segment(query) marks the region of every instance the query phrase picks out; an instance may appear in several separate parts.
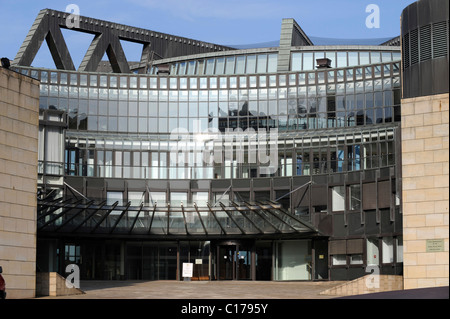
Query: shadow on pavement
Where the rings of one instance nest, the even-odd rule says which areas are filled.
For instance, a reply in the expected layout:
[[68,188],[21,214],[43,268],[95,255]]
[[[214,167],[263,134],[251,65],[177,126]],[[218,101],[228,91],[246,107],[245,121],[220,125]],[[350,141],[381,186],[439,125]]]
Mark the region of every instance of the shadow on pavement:
[[449,299],[449,288],[447,285],[446,287],[426,288],[416,289],[412,289],[396,291],[384,292],[367,294],[350,296],[335,298],[336,299]]

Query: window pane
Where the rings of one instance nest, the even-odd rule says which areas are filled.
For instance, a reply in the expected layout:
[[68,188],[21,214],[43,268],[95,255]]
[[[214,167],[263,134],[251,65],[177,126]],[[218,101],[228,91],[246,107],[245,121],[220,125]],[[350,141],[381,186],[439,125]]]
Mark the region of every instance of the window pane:
[[333,265],[346,265],[346,255],[342,254],[340,255],[333,255],[332,257],[332,261]]
[[268,57],[268,67],[267,72],[272,73],[277,71],[277,54],[269,54]]
[[307,52],[303,54],[303,70],[314,70],[313,53],[309,52]]
[[337,66],[338,68],[347,66],[347,53],[345,52],[337,52]]
[[235,73],[238,74],[244,74],[245,72],[245,56],[238,56],[236,59],[236,69]]
[[394,241],[393,237],[384,237],[382,241],[382,245],[383,263],[393,263],[394,261]]
[[350,264],[355,265],[363,264],[363,256],[360,254],[356,255],[351,255],[350,258]]
[[351,185],[349,189],[350,191],[350,195],[349,193],[350,199],[350,210],[360,210],[361,206],[361,194],[360,185]]
[[107,205],[111,205],[113,204],[117,201],[119,202],[119,206],[122,205],[123,199],[123,192],[107,192]]
[[348,66],[354,66],[358,65],[358,52],[349,52],[348,55]]
[[236,57],[227,57],[226,62],[226,70],[225,74],[234,74],[235,58]]
[[374,238],[370,238],[368,239],[367,240],[367,265],[370,266],[378,266],[379,264],[379,256],[378,239]]
[[158,202],[160,204],[164,204],[166,201],[166,193],[164,192],[150,192],[149,196],[150,198],[150,202],[152,205],[156,202]]
[[137,206],[141,204],[144,199],[144,192],[128,192],[128,201],[130,201],[132,206]]
[[187,201],[187,193],[183,192],[171,192],[170,197],[171,195],[171,202],[172,204],[176,204],[180,205],[182,201],[185,205]]
[[247,64],[246,73],[255,73],[256,63],[256,56],[252,55],[253,56],[247,56]]
[[214,67],[215,59],[208,59],[206,62],[205,70],[205,74],[208,75],[212,75],[214,71]]
[[216,65],[216,70],[215,74],[219,74],[220,75],[224,73],[224,71],[225,59],[223,58],[217,58]]
[[369,52],[360,52],[360,64],[363,65],[370,64],[370,61]]
[[332,188],[332,210],[335,211],[341,211],[345,210],[345,187],[343,186],[337,186]]
[[188,64],[188,69],[187,73],[188,75],[192,75],[196,74],[196,61],[190,61]]
[[380,52],[372,52],[370,53],[371,57],[371,63],[373,64],[381,62]]
[[264,55],[258,55],[257,64],[257,73],[265,73],[267,69],[267,55],[263,54]]
[[292,61],[291,70],[294,71],[301,71],[302,67],[302,53],[292,53]]
[[336,61],[336,53],[334,52],[326,52],[326,58],[330,59],[331,61],[331,67],[334,68],[335,68],[337,64]]
[[404,237],[400,236],[396,239],[397,243],[397,256],[396,261],[399,262],[403,262],[403,238]]

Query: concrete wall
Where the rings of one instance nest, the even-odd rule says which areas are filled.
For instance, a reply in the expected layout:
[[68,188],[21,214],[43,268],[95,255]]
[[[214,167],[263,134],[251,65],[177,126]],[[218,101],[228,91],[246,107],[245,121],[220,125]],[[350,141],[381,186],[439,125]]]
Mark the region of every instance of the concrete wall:
[[404,288],[409,289],[442,286],[449,286],[449,93],[402,100],[402,180],[404,263]]
[[39,82],[30,78],[0,67],[0,264],[3,268],[3,275],[5,279],[8,298],[27,298],[34,297],[35,293],[36,243],[36,206],[38,145],[39,105]]

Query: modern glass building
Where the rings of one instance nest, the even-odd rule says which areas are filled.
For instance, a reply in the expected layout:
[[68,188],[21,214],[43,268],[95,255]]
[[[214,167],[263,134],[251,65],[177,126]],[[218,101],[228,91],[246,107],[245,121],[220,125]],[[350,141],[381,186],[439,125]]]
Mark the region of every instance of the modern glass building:
[[[350,280],[375,271],[381,274],[402,274],[402,240],[400,122],[401,52],[398,39],[371,46],[315,46],[293,19],[283,19],[279,47],[240,50],[80,16],[76,31],[94,34],[94,39],[79,69],[75,70],[60,30],[67,27],[67,13],[42,9],[13,64],[13,68],[40,81],[40,108],[38,226],[38,270],[64,273],[66,265],[75,263],[80,266],[82,279],[182,279],[183,262],[194,263],[193,280]],[[31,63],[44,38],[49,45],[57,69],[32,68]],[[135,63],[127,62],[118,40],[143,43],[142,60]],[[106,51],[112,68],[97,67]]]

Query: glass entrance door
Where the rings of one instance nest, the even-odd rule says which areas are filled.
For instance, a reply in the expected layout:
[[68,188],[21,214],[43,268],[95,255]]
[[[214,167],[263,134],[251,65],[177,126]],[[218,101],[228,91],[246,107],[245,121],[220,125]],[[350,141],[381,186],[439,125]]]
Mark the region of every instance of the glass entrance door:
[[229,246],[219,246],[218,251],[218,276],[219,280],[234,280],[236,275],[235,272],[236,262],[235,264],[236,250],[236,245],[231,245]]
[[251,249],[243,246],[237,245],[221,245],[217,247],[217,252],[218,280],[251,280],[252,264],[252,254]]

